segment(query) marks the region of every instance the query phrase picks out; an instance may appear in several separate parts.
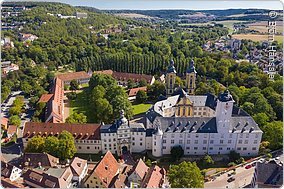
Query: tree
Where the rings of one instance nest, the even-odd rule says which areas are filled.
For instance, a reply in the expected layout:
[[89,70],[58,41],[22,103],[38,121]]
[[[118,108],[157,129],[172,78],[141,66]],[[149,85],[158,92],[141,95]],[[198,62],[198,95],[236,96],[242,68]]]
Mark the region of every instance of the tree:
[[9,124],[14,125],[18,127],[21,125],[21,120],[19,116],[18,115],[14,115],[10,117],[9,120]]
[[205,158],[202,159],[202,162],[203,166],[208,166],[214,164],[214,160],[210,157],[212,156],[207,155],[203,157]]
[[109,88],[109,87],[117,85],[117,83],[112,76],[104,74],[93,74],[93,75],[90,79],[89,84],[89,88],[92,89],[97,86],[100,85],[104,87],[105,88]]
[[14,106],[9,109],[9,114],[12,115],[20,115],[21,111],[21,107],[17,106]]
[[68,132],[68,131],[64,131],[60,133],[59,138],[58,153],[57,153],[59,158],[63,160],[65,160],[73,157],[77,150],[75,144],[74,138],[71,133]]
[[162,83],[158,81],[156,81],[152,84],[154,85],[148,85],[147,88],[147,93],[151,100],[152,99],[154,101],[158,100],[158,99],[160,95],[164,95],[165,93],[166,87],[165,89],[165,84]]
[[174,188],[203,188],[204,186],[204,178],[201,173],[200,169],[197,167],[196,162],[190,163],[192,162],[185,162],[185,161],[177,165],[171,165],[169,171],[168,176],[170,184],[171,182],[171,187]]
[[27,146],[25,150],[25,152],[40,153],[42,153],[44,151],[45,139],[44,137],[39,136],[35,136],[29,140],[27,144]]
[[147,81],[145,79],[141,79],[139,82],[139,87],[142,87],[147,86]]
[[128,89],[131,89],[135,87],[135,84],[133,80],[131,79],[130,78],[127,82],[127,85]]
[[144,163],[149,167],[153,166],[152,165],[152,161],[150,159],[146,159],[148,160]]
[[77,112],[73,113],[64,121],[67,123],[86,123],[87,121],[87,117],[82,113],[75,113]]
[[78,84],[77,80],[72,80],[70,83],[70,90],[74,91],[72,90],[78,90],[79,88],[79,82]]
[[103,122],[110,123],[113,119],[113,110],[112,106],[108,101],[107,99],[103,98],[98,98],[94,105],[96,109],[95,109],[94,113],[94,117],[97,123],[98,122]]
[[263,140],[269,142],[269,147],[271,150],[275,150],[281,148],[282,148],[283,144],[283,122],[279,121],[274,121],[270,123],[267,123],[263,128],[263,132],[264,132],[263,136]]
[[142,90],[139,90],[136,95],[136,99],[137,103],[145,103],[146,102],[148,97],[146,92]]
[[171,151],[171,156],[174,161],[178,161],[184,154],[184,152],[183,148],[179,145],[180,146],[176,146],[172,147],[170,153]]
[[259,150],[259,154],[262,155],[266,154],[270,152],[270,149],[268,148],[269,146],[269,142],[267,141],[262,141],[260,144]]
[[50,136],[45,139],[44,150],[45,152],[57,157],[58,147],[60,142],[58,138],[54,136]]
[[258,113],[254,115],[253,118],[258,125],[262,127],[262,126],[266,125],[269,120],[269,117],[264,113]]
[[229,156],[230,163],[231,162],[236,162],[239,158],[240,160],[240,154],[235,151],[230,151]]

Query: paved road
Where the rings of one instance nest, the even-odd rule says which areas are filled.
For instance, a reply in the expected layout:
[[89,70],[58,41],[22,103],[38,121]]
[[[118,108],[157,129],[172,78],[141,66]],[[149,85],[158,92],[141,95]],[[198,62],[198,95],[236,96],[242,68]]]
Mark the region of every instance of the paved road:
[[253,176],[254,171],[254,167],[253,167],[249,169],[245,169],[244,167],[240,167],[236,169],[236,174],[234,177],[237,179],[234,181],[229,183],[227,182],[228,178],[229,178],[227,173],[220,176],[215,179],[214,181],[206,182],[204,185],[205,188],[237,188],[241,187],[241,188],[249,184],[250,184],[251,181]]

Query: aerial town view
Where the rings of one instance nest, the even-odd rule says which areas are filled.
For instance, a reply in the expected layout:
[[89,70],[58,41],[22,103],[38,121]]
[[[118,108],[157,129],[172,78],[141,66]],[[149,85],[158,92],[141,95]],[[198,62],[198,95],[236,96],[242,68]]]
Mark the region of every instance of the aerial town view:
[[185,1],[107,0],[89,1],[85,0],[31,1],[4,1],[1,5],[1,188],[281,188],[283,184],[283,6],[279,1],[262,2],[258,1]]

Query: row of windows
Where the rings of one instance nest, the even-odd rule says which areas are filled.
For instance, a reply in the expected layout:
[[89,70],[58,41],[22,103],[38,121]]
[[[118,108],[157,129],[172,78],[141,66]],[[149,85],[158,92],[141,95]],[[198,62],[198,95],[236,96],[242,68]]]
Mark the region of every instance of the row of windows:
[[[140,141],[143,141],[143,138],[140,138]],[[133,136],[132,140],[134,141],[135,139]],[[154,136],[154,139],[156,139],[156,136]]]
[[[243,147],[243,148],[238,147],[237,150],[244,150],[245,151],[249,149],[247,147]],[[202,150],[206,150],[208,148],[206,147],[202,147]],[[252,150],[256,151],[254,150],[258,149],[256,147],[252,147]],[[229,147],[225,148],[228,150],[234,150]],[[191,148],[190,147],[186,147],[186,150],[190,150]],[[193,147],[194,150],[198,150],[198,147]],[[218,151],[219,150],[223,150],[223,147],[219,147]],[[163,149],[166,149],[168,147],[164,146],[163,145]],[[210,147],[209,150],[213,150],[213,147]]]
[[90,143],[99,144],[100,142],[101,141],[91,140],[75,140],[76,143]]
[[[140,142],[140,146],[144,145],[142,144],[144,143]],[[135,146],[135,142],[133,142],[132,145]],[[153,145],[156,145],[156,141],[155,144]]]
[[[113,142],[111,141],[115,142],[116,140],[114,137],[113,140],[109,139],[108,142]],[[107,142],[107,139],[104,139],[104,142]]]
[[[100,150],[100,147],[98,146],[94,146],[94,149]],[[78,146],[78,149],[82,149],[82,147],[80,146]],[[90,146],[85,147],[88,149],[90,149]]]
[[[111,147],[112,145],[113,144],[109,144],[108,146]],[[105,148],[106,146],[107,148],[107,144],[104,144]],[[116,146],[115,142],[113,145],[113,146]]]

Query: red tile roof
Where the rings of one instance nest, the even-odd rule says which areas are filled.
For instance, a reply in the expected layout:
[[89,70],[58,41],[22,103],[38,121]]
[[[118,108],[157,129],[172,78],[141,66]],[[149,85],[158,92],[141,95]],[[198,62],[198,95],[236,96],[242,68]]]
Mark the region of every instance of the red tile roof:
[[53,96],[53,94],[43,94],[40,98],[38,102],[42,102],[47,103]]
[[24,167],[38,167],[40,162],[40,165],[43,167],[53,167],[57,166],[59,162],[59,158],[53,156],[47,153],[25,153],[23,157],[23,162],[22,162]]
[[14,182],[13,182],[8,178],[1,177],[1,186],[5,188],[27,188],[27,187],[20,183]]
[[73,158],[73,159],[70,165],[71,169],[73,173],[73,175],[80,176],[81,176],[82,172],[83,174],[84,169],[87,165],[87,160],[82,159],[77,157]]
[[65,121],[63,120],[64,114],[63,116],[64,106],[63,100],[64,94],[64,85],[62,80],[58,78],[56,78],[55,81],[55,83],[52,90],[53,97],[48,101],[46,115],[46,122],[58,123],[62,123]]
[[139,159],[134,166],[131,171],[130,174],[135,173],[141,178],[139,179],[143,179],[147,172],[148,172],[149,168],[142,160],[143,159]]
[[61,132],[65,130],[73,134],[74,138],[80,140],[78,139],[91,140],[99,140],[100,138],[100,124],[80,124],[60,123],[46,123],[30,122],[26,122],[25,125],[23,133],[23,138],[30,138],[36,135],[49,136],[49,135],[58,136]]
[[7,130],[7,134],[12,135],[16,133],[18,128],[16,127],[18,126],[13,125],[9,125],[8,129]]
[[51,175],[50,173],[46,173],[40,170],[34,169],[29,169],[22,175],[25,183],[29,185],[31,183],[34,185],[36,185],[42,188],[67,188],[72,178],[72,172],[69,166],[68,168],[64,169],[62,174],[58,175]]
[[78,80],[83,79],[87,79],[91,78],[91,75],[90,75],[84,71],[79,71],[81,72],[64,73],[64,74],[57,75],[57,79],[58,78],[65,82],[67,81]]
[[96,71],[93,73],[102,74],[112,75],[116,80],[121,81],[128,81],[130,79],[134,81],[134,82],[138,82],[142,80],[143,78],[147,83],[151,83],[153,76],[149,75],[142,74],[128,73],[122,72],[118,72],[110,70],[103,70],[99,71]]
[[[100,179],[104,186],[107,187],[111,184],[112,179],[118,174],[119,170],[118,162],[117,161],[114,157],[110,151],[108,151],[103,158],[98,164],[93,171],[93,173],[98,177],[96,178]],[[92,176],[92,175],[93,174],[89,175]]]
[[161,188],[165,180],[165,177],[166,173],[165,169],[158,167],[160,166],[154,165],[155,166],[151,167],[146,176],[143,180],[141,186],[143,188]]
[[4,125],[6,127],[8,124],[8,118],[2,117],[1,120],[1,125]]
[[147,91],[147,87],[137,87],[139,88],[134,88],[130,89],[128,95],[129,97],[136,96],[137,92],[141,90],[146,92]]

